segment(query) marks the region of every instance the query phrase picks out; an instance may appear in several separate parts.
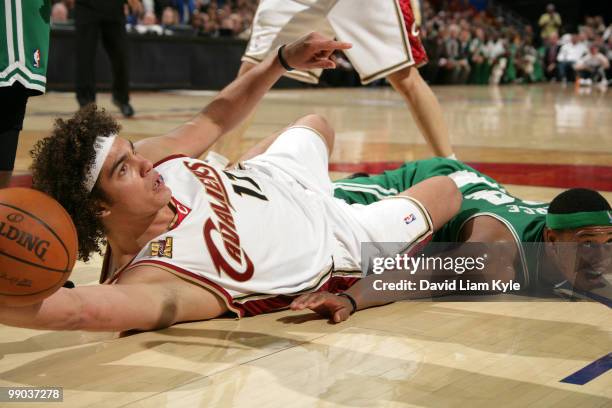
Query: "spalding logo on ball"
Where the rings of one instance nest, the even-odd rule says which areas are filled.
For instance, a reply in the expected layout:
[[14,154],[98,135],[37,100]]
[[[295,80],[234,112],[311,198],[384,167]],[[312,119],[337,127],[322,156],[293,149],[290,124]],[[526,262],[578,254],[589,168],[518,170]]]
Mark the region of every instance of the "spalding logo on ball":
[[9,188],[0,190],[0,305],[21,306],[36,303],[51,295],[66,282],[75,264],[77,253],[77,236],[75,227],[69,215],[59,203],[44,193],[29,188]]

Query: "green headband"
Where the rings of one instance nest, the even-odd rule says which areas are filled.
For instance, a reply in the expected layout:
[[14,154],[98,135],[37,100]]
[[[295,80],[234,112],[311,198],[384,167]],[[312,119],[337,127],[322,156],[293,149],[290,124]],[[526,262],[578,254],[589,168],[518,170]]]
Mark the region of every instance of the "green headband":
[[606,211],[577,212],[566,214],[554,214],[548,213],[546,217],[546,227],[553,229],[573,229],[581,227],[594,226],[612,226],[612,211],[604,210]]

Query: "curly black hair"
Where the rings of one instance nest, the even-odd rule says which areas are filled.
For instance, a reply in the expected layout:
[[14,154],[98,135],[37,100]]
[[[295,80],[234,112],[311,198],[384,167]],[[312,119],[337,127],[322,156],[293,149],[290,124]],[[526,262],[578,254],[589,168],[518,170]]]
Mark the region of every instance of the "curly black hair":
[[89,194],[83,184],[87,173],[94,162],[95,154],[94,143],[97,136],[105,137],[119,132],[121,126],[103,109],[98,109],[95,104],[90,104],[77,112],[68,120],[57,118],[50,136],[38,141],[30,152],[33,159],[32,167],[33,187],[52,196],[66,209],[74,221],[78,235],[79,251],[79,259],[87,261],[93,252],[102,253],[102,248],[106,243],[103,225],[97,215],[100,210],[100,202],[111,202],[97,184]]

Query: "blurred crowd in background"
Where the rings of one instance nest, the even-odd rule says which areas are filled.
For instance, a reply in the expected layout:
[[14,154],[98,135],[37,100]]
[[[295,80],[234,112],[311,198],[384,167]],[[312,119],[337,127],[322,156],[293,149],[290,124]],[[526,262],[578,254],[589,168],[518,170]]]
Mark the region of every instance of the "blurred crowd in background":
[[607,26],[601,16],[588,16],[576,31],[564,30],[563,17],[556,12],[553,4],[548,5],[538,22],[538,27],[513,19],[501,9],[494,13],[489,10],[479,10],[467,1],[455,0],[438,3],[438,8],[430,1],[422,1],[422,22],[420,35],[431,61],[424,69],[429,80],[434,83],[451,84],[478,84],[529,83],[547,81],[558,81],[564,84],[570,81],[587,86],[595,84],[604,87],[608,84],[606,78],[612,78],[609,62],[612,58],[612,24]]
[[[470,0],[420,0],[420,11],[417,16],[421,38],[429,57],[429,62],[421,71],[428,82],[439,84],[495,84],[555,81],[565,84],[575,82],[577,86],[597,86],[605,88],[612,77],[610,62],[612,58],[612,24],[607,25],[602,16],[586,16],[582,25],[573,30],[564,25],[563,18],[551,3],[544,11],[535,27],[500,6],[492,6],[493,2]],[[258,0],[136,0],[125,6],[126,21],[128,32],[159,35],[183,35],[209,37],[230,37],[248,40]],[[73,20],[74,0],[53,0],[52,27],[69,26]],[[345,73],[353,73],[350,63],[339,55],[339,65]],[[355,82],[354,74],[349,84]]]
[[[128,32],[135,32],[141,34],[169,35],[185,35],[209,37],[233,37],[243,39],[248,39],[250,35],[250,29],[257,6],[259,0],[138,0],[124,4]],[[74,6],[75,0],[53,0],[51,20],[55,28],[72,25],[74,21]]]

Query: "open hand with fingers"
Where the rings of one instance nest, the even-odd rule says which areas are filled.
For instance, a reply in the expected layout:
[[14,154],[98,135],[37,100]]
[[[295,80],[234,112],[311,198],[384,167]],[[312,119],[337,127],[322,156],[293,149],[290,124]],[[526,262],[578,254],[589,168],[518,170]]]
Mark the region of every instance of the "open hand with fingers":
[[285,62],[293,69],[306,70],[318,68],[329,69],[334,69],[336,65],[332,57],[335,50],[346,50],[353,46],[349,43],[332,40],[316,32],[312,32],[291,43],[284,46],[280,51],[280,55]]
[[317,313],[322,316],[327,317],[335,323],[339,323],[348,319],[353,310],[353,306],[348,298],[343,296],[339,296],[328,292],[317,292],[302,295],[293,300],[290,306],[291,309],[295,311],[303,310],[307,308]]

